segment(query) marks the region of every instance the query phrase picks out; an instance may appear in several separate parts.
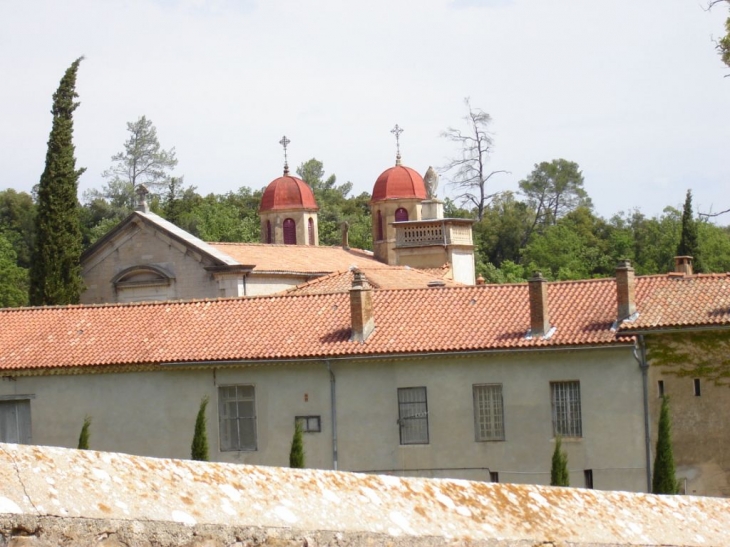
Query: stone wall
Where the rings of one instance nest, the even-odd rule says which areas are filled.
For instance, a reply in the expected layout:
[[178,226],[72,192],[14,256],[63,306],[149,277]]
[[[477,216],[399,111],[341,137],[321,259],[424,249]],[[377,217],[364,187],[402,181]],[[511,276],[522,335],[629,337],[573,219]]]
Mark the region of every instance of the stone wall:
[[93,545],[112,547],[123,545],[176,546],[262,545],[291,546],[359,545],[422,546],[449,545],[494,546],[617,546],[621,545],[718,546],[727,544],[726,530],[730,529],[730,501],[677,496],[665,497],[617,492],[427,479],[412,479],[322,471],[285,469],[134,457],[120,454],[45,447],[0,444],[0,546]]

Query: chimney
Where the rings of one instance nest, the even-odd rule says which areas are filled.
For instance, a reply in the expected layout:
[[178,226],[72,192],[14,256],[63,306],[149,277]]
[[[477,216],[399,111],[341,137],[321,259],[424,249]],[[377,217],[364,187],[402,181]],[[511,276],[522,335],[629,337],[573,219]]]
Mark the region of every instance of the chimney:
[[342,246],[345,250],[349,249],[349,224],[346,220],[341,223],[342,235]]
[[137,197],[137,205],[135,209],[137,211],[145,213],[149,213],[149,207],[146,198],[149,192],[144,184],[139,184],[135,190]]
[[548,300],[547,293],[547,280],[542,276],[541,272],[536,271],[533,276],[528,280],[529,292],[530,316],[530,333],[531,337],[544,337],[550,329]]
[[353,272],[354,276],[352,286],[350,290],[351,328],[351,335],[350,340],[362,343],[368,338],[375,328],[372,306],[372,289],[363,273],[356,268]]
[[635,296],[635,282],[634,271],[628,259],[624,259],[619,262],[616,268],[617,309],[617,321],[622,321],[636,313]]
[[693,275],[693,263],[692,265],[693,257],[691,256],[674,256],[675,264],[675,273],[682,273],[685,275]]

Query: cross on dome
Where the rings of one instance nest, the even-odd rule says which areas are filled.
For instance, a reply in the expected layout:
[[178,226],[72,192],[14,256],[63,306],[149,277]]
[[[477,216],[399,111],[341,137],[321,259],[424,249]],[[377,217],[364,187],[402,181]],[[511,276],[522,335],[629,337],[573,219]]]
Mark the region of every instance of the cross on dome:
[[284,160],[285,158],[284,167],[284,176],[288,175],[289,173],[288,161],[287,154],[287,147],[290,143],[291,141],[284,135],[280,141],[278,142],[283,146],[284,152]]
[[390,131],[395,135],[396,141],[397,150],[396,161],[396,166],[401,165],[401,158],[399,142],[400,135],[404,130],[397,123],[394,128]]

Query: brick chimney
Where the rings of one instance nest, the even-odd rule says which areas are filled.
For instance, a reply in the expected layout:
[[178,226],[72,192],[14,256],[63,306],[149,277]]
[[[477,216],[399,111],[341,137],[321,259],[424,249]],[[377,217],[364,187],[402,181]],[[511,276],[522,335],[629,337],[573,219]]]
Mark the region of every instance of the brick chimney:
[[674,256],[675,266],[675,273],[682,273],[686,275],[693,275],[693,263],[692,265],[693,258],[692,256],[688,256]]
[[528,280],[529,292],[530,316],[530,333],[532,337],[542,337],[546,335],[550,329],[548,300],[547,289],[547,280],[542,276],[541,272],[536,271],[533,276]]
[[343,249],[349,249],[349,223],[346,221],[341,222],[342,245]]
[[616,268],[617,309],[617,321],[625,320],[636,312],[635,295],[635,280],[634,271],[628,259],[624,259],[619,262]]
[[351,328],[351,335],[350,340],[362,343],[368,338],[373,331],[375,327],[372,306],[372,289],[363,273],[356,268],[353,272],[354,276],[352,286],[350,290]]

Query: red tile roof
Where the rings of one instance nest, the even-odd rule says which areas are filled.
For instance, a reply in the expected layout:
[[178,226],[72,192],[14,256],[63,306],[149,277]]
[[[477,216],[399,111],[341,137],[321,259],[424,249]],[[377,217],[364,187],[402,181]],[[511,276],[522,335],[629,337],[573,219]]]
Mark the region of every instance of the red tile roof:
[[[138,304],[8,309],[0,311],[0,370],[43,369],[174,362],[301,359],[366,355],[497,350],[595,345],[605,346],[631,342],[633,338],[610,331],[616,315],[616,292],[614,279],[550,283],[548,289],[551,322],[557,329],[549,340],[525,338],[529,323],[528,293],[527,284],[396,290],[373,290],[373,306],[376,329],[364,344],[350,341],[349,295],[345,293],[263,297],[201,301],[144,303]],[[643,326],[662,327],[703,324],[730,325],[730,314],[727,307],[730,286],[727,276],[698,276],[686,280],[669,276],[637,278],[638,322],[624,327],[630,330]]]
[[302,180],[296,177],[284,174],[285,175],[274,180],[269,184],[263,193],[259,211],[262,212],[274,210],[289,210],[294,209],[317,210],[318,208],[312,189]]
[[341,247],[267,244],[255,243],[208,243],[211,247],[229,256],[241,264],[256,264],[253,273],[264,272],[325,273],[347,270],[352,266],[362,268],[389,268],[389,266],[376,260],[371,252],[355,249],[345,249]]
[[[391,289],[424,288],[428,287],[430,283],[442,283],[446,286],[465,286],[462,284],[442,277],[420,269],[415,269],[405,266],[394,266],[386,268],[359,268],[365,276],[372,287],[378,289]],[[348,270],[337,272],[317,278],[311,281],[284,291],[285,294],[293,295],[312,294],[320,294],[338,292],[348,292],[352,285],[352,272]],[[435,269],[441,274],[444,273],[439,269]]]
[[371,201],[375,202],[389,199],[408,198],[426,199],[427,195],[424,181],[421,175],[411,168],[400,165],[397,165],[388,169],[381,174],[376,181],[373,191]]

